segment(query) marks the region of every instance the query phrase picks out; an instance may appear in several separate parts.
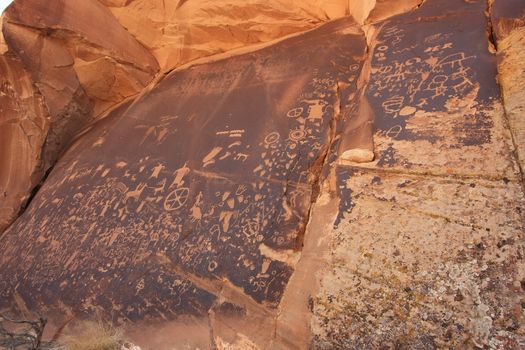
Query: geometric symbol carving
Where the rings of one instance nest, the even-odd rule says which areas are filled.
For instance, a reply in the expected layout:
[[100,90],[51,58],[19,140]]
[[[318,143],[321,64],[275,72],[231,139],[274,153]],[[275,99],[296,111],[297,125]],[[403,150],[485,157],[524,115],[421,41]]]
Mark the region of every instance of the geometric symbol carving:
[[299,108],[290,109],[292,110],[288,111],[287,116],[291,118],[296,118],[300,116],[304,110],[302,107],[297,107]]
[[273,144],[278,141],[280,137],[279,133],[275,132],[273,132],[269,134],[265,137],[264,143],[265,141],[265,144],[269,145]]
[[187,201],[189,194],[189,189],[185,187],[183,188],[179,188],[173,191],[165,198],[164,205],[164,209],[170,211],[176,210],[181,208]]
[[289,137],[291,140],[296,141],[302,140],[306,135],[305,131],[300,129],[297,129],[290,132]]

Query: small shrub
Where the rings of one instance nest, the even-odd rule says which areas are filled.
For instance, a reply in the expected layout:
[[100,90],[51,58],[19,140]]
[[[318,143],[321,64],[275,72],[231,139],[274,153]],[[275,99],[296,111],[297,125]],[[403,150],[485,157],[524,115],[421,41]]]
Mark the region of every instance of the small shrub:
[[70,332],[62,337],[59,342],[64,346],[65,350],[120,350],[123,343],[123,338],[121,330],[99,319],[95,321],[83,321],[72,328]]

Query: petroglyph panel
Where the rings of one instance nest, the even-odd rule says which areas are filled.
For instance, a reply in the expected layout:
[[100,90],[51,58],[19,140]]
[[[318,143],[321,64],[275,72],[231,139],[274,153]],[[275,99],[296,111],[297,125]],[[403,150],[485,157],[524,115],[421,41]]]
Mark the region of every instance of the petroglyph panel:
[[[481,2],[465,2],[436,1],[426,3],[417,11],[385,22],[381,27],[374,47],[370,80],[366,90],[366,96],[374,111],[376,162],[371,166],[445,173],[478,174],[513,177],[517,176],[516,164],[512,158],[510,136],[505,124],[499,89],[496,80],[496,58],[489,50],[489,45],[485,32],[487,22]],[[433,17],[441,6],[448,16]]]
[[316,203],[311,220],[319,231],[327,224],[314,215],[318,207],[326,217],[336,216],[332,225],[321,238],[310,231],[320,247],[324,243],[328,246],[316,275],[320,287],[309,303],[313,317],[309,325],[313,333],[313,349],[420,348],[523,348],[523,323],[524,268],[523,264],[524,198],[496,81],[496,59],[487,35],[486,1],[428,0],[419,9],[378,25],[379,33],[373,38],[371,72],[365,92],[366,101],[373,109],[376,162],[361,164],[340,161],[334,167],[331,185],[337,194],[338,207],[329,199]]
[[[16,299],[32,310],[49,310],[88,314],[101,309],[121,319],[138,320],[148,318],[172,319],[182,315],[206,316],[208,311],[227,292],[245,295],[240,310],[251,302],[273,311],[278,305],[299,256],[313,193],[327,154],[335,123],[341,108],[352,108],[352,94],[365,52],[365,41],[349,20],[341,20],[304,35],[283,42],[261,51],[172,73],[164,78],[150,91],[132,104],[122,106],[73,145],[55,168],[25,214],[7,231],[0,243],[0,308],[8,307]],[[340,81],[346,81],[344,88],[337,85]]]

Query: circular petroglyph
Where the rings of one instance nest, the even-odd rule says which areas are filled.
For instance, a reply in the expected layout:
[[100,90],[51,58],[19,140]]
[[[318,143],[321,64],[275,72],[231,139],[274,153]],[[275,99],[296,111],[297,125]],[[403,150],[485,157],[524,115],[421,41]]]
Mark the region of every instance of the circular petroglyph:
[[115,186],[114,188],[121,193],[124,194],[128,191],[128,187],[123,183],[122,182],[118,182]]
[[208,271],[213,272],[218,267],[218,263],[215,261],[211,261],[208,265]]
[[357,71],[359,68],[360,67],[359,64],[353,64],[350,66],[350,70],[353,71]]
[[301,107],[297,107],[292,109],[287,112],[287,117],[292,118],[296,118],[300,116],[303,112],[305,110]]
[[305,130],[297,129],[296,130],[292,130],[289,134],[289,138],[294,141],[299,141],[305,138],[306,134]]
[[185,187],[183,188],[179,188],[171,192],[166,198],[164,202],[164,209],[170,211],[176,210],[179,209],[184,206],[187,201],[189,194],[189,189]]
[[272,132],[266,136],[264,140],[265,144],[270,145],[274,144],[279,140],[280,136],[278,132]]

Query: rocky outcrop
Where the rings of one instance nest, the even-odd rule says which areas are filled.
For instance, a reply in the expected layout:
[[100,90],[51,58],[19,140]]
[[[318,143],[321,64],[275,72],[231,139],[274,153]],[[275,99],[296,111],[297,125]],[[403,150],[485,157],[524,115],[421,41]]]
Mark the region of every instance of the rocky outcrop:
[[17,59],[8,54],[3,54],[0,58],[0,171],[0,233],[4,230],[17,215],[19,210],[33,189],[39,181],[43,174],[41,159],[41,152],[49,126],[49,116],[44,104],[43,97],[33,85],[30,75]]
[[[16,0],[3,15],[2,76],[6,93],[0,107],[9,112],[1,116],[10,125],[2,129],[2,157],[0,161],[0,192],[5,193],[0,212],[0,232],[16,217],[23,203],[27,201],[32,189],[40,182],[46,170],[52,166],[59,155],[80,131],[110,107],[130,96],[137,94],[151,81],[158,68],[157,62],[152,55],[125,30],[105,7],[93,0],[79,2],[73,1],[61,1],[47,2],[27,0]],[[96,22],[105,24],[97,27]],[[79,20],[78,13],[84,14]]]
[[101,2],[107,5],[124,27],[149,49],[155,56],[164,70],[170,69],[193,60],[253,44],[270,41],[291,34],[311,29],[328,20],[342,17],[348,14],[348,1],[335,0],[285,1],[272,1],[254,0],[240,2],[236,0],[230,0],[218,2],[207,0],[152,1],[148,0],[126,1],[102,0]]
[[[325,253],[317,273],[319,286],[311,300],[312,316],[310,327],[315,349],[408,348],[520,348],[525,340],[523,327],[524,267],[523,263],[524,201],[520,172],[514,152],[516,148],[507,121],[496,80],[496,57],[485,28],[490,28],[490,21],[485,17],[486,4],[481,2],[427,1],[419,10],[383,22],[370,51],[371,72],[364,94],[373,111],[376,161],[364,164],[339,160],[334,166],[331,183],[339,201],[336,209],[330,201],[315,203],[312,222],[317,215],[335,217],[335,228],[325,221],[308,229],[305,240],[313,239],[311,254],[323,247]],[[281,335],[285,338],[289,328],[283,320]],[[299,288],[300,282],[287,288]]]
[[[12,178],[15,173],[20,177],[22,191],[7,191],[7,183],[0,183],[0,190],[11,194],[0,215],[0,232],[13,220],[49,168],[54,164],[58,156],[82,129],[104,115],[117,104],[143,90],[159,69],[166,71],[221,53],[251,51],[280,38],[312,29],[327,21],[350,15],[360,23],[379,20],[416,7],[422,0],[404,0],[393,5],[387,1],[297,1],[289,2],[257,0],[241,3],[236,0],[220,3],[204,0],[190,2],[89,0],[85,1],[60,0],[49,3],[32,0],[17,0],[8,9],[3,18],[3,36],[0,42],[0,49],[27,72],[36,91],[42,96],[48,127],[39,137],[44,139],[44,143],[33,150],[36,154],[30,162],[36,164],[23,174],[13,169],[14,164],[2,166],[2,176]],[[17,141],[15,136],[10,136],[9,148],[18,147],[25,141]]]
[[493,4],[492,11],[492,20],[494,28],[495,40],[498,49],[499,69],[498,77],[504,98],[506,114],[512,131],[514,143],[519,157],[522,174],[525,167],[525,64],[524,58],[525,40],[525,3],[517,1],[506,2],[497,1]]
[[[393,5],[388,1],[297,1],[286,4],[280,1],[253,1],[241,3],[235,0],[219,4],[208,0],[171,2],[159,1],[84,1],[80,3],[70,0],[48,3],[31,0],[18,0],[8,8],[3,18],[3,38],[0,45],[2,51],[18,62],[29,75],[35,90],[42,96],[48,127],[39,137],[45,140],[30,162],[36,164],[20,180],[25,191],[7,191],[7,184],[0,184],[0,188],[14,196],[4,206],[0,227],[0,232],[13,220],[45,173],[55,162],[58,156],[78,133],[93,121],[105,115],[115,105],[143,90],[159,69],[166,71],[188,64],[195,64],[200,59],[206,61],[208,57],[237,50],[236,54],[257,49],[283,37],[312,29],[327,21],[351,15],[359,24],[377,21],[417,7],[422,0],[403,0]],[[13,168],[6,165],[4,177],[13,177]],[[17,147],[24,142],[13,139],[8,147]],[[82,19],[78,20],[78,13],[82,13]]]
[[[6,233],[0,248],[7,258],[25,251],[30,262],[38,256],[54,256],[53,260],[36,267],[2,259],[2,273],[10,273],[16,285],[2,278],[2,307],[8,307],[12,300],[22,301],[29,310],[43,310],[47,315],[78,313],[91,314],[103,305],[110,306],[120,322],[164,319],[169,322],[185,316],[203,328],[211,322],[219,327],[246,317],[259,319],[253,328],[254,341],[262,346],[271,332],[283,293],[299,257],[311,202],[315,199],[321,170],[336,132],[338,119],[343,123],[351,116],[341,117],[339,111],[353,101],[361,64],[365,57],[366,43],[361,31],[350,19],[344,19],[299,37],[290,39],[260,51],[169,74],[129,106],[124,105],[102,121],[70,148],[54,169],[24,215],[32,222],[27,226],[22,217]],[[205,335],[204,339],[194,338],[195,343],[209,348],[215,340]],[[225,341],[236,338],[224,327],[224,335],[216,329],[216,335]],[[11,244],[14,237],[24,237],[24,243]],[[55,290],[52,296],[36,290]],[[327,49],[321,54],[316,50],[323,44]],[[86,278],[98,282],[86,285]]]
[[[220,9],[208,1],[182,1],[175,5],[137,1],[104,1],[126,29],[155,54],[163,73],[138,95],[129,97],[78,136],[55,166],[25,212],[0,238],[0,311],[45,313],[52,328],[100,312],[126,328],[128,338],[144,349],[202,348],[235,349],[491,348],[520,349],[525,342],[523,303],[525,284],[523,257],[524,205],[523,178],[518,155],[522,146],[520,88],[510,77],[522,74],[520,17],[508,21],[497,2],[447,0],[339,2],[297,4],[296,19],[281,2],[233,4]],[[254,29],[269,19],[265,16],[283,19],[272,28],[292,28],[259,36]],[[34,89],[33,99],[47,99],[37,83],[13,88],[21,97]],[[195,23],[206,14],[214,17],[200,27]],[[167,22],[179,37],[170,42]],[[206,47],[201,41],[210,35],[216,40]],[[231,23],[231,33],[223,36],[224,23]],[[143,13],[140,26],[130,24]],[[20,72],[32,72],[19,61]],[[179,52],[170,57],[170,45]],[[206,57],[230,49],[229,53]]]
[[241,2],[237,0],[230,0],[218,2],[210,0],[194,0],[162,1],[140,0],[130,1],[100,0],[103,4],[107,5],[121,24],[152,52],[159,62],[162,69],[168,70],[199,58],[205,57],[243,47],[271,41],[292,34],[315,28],[324,22],[351,15],[357,22],[362,24],[366,21],[378,21],[412,9],[420,5],[423,0],[404,0],[400,1],[380,0],[295,0],[290,1],[270,0],[253,0]]

